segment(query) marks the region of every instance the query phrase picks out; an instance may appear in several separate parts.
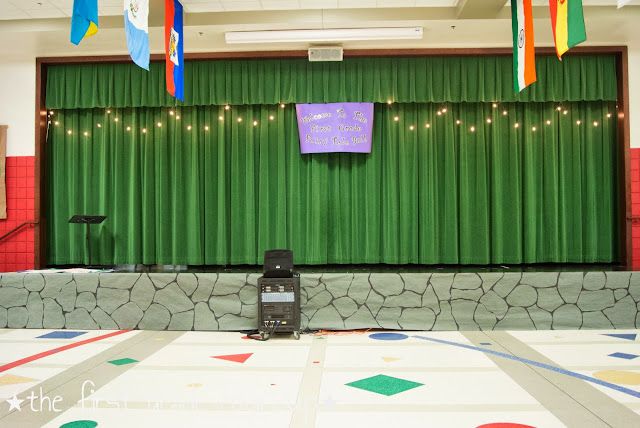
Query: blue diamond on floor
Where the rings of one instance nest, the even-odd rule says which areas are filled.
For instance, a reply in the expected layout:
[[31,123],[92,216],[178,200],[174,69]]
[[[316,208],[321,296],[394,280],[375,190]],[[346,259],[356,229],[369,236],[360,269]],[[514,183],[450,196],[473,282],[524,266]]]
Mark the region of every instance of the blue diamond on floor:
[[345,385],[353,387],[387,396],[391,396],[423,385],[424,384],[384,375],[377,375],[375,376],[348,383]]
[[624,353],[620,352],[616,352],[616,353],[609,354],[608,356],[618,358],[630,360],[637,358],[639,355]]
[[39,336],[36,338],[53,339],[70,339],[88,333],[85,331],[55,331]]
[[120,359],[108,361],[109,363],[117,366],[135,363],[140,361],[134,359],[128,358],[123,358],[121,359]]

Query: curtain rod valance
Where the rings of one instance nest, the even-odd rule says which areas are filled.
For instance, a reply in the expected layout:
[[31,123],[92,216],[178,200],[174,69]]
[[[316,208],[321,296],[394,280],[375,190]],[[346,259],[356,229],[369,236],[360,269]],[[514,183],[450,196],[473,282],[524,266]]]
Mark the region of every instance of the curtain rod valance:
[[[268,104],[299,102],[329,102],[350,101],[418,103],[423,102],[502,102],[591,101],[615,101],[617,96],[615,55],[571,55],[561,62],[552,56],[539,56],[537,62],[538,82],[518,95],[513,90],[512,61],[511,56],[378,57],[348,58],[341,62],[310,63],[305,59],[224,60],[189,61],[185,69],[185,105]],[[149,73],[131,64],[108,64],[52,65],[47,68],[46,108],[151,107],[181,105],[166,93],[164,63],[152,63]]]

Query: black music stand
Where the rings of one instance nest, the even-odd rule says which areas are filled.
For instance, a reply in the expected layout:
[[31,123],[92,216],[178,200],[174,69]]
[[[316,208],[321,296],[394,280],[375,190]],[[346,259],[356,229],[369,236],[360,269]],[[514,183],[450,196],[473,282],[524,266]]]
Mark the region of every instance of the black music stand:
[[69,223],[80,224],[86,224],[86,242],[88,254],[88,260],[89,262],[88,267],[92,266],[91,258],[90,235],[90,224],[99,224],[103,222],[106,218],[106,216],[79,215],[74,215],[69,219]]

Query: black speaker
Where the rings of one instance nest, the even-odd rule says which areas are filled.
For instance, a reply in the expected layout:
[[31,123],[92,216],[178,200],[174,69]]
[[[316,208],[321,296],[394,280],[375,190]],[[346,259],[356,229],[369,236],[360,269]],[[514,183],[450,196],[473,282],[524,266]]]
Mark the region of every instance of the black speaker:
[[293,277],[293,254],[292,250],[280,249],[272,250],[265,251],[263,273],[265,278],[288,278]]

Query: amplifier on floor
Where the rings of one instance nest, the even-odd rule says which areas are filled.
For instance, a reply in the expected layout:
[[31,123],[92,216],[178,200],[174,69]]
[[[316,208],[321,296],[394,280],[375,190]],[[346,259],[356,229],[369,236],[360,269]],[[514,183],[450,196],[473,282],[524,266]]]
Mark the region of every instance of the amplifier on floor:
[[295,338],[299,340],[300,320],[300,279],[298,274],[293,271],[293,253],[289,250],[273,250],[265,252],[264,275],[258,279],[258,328],[261,338],[266,339],[276,333],[293,333]]

